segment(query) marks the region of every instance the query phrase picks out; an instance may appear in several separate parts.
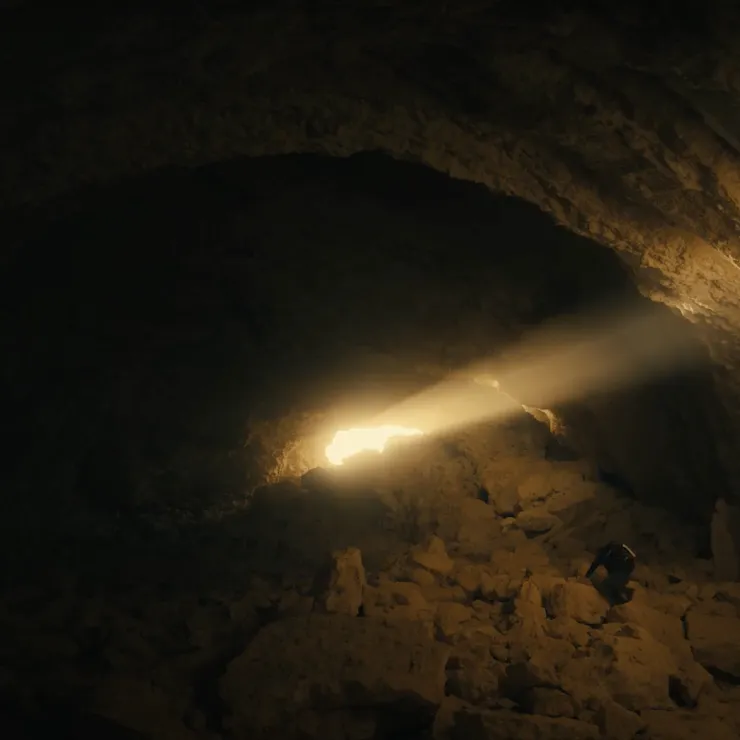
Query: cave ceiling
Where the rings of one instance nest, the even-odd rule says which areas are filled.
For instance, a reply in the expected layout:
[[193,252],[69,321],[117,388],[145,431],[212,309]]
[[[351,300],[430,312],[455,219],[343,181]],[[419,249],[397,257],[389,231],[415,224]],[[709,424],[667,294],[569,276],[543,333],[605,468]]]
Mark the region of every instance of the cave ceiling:
[[[75,195],[98,184],[168,166],[195,166],[237,157],[302,152],[342,156],[377,149],[533,202],[570,229],[618,250],[645,294],[670,305],[697,324],[722,374],[733,373],[740,350],[734,339],[740,329],[740,61],[740,10],[724,2],[689,3],[679,14],[671,3],[570,2],[543,11],[540,4],[486,1],[377,3],[370,0],[295,2],[193,1],[184,5],[107,3],[93,11],[63,9],[50,3],[17,0],[0,5],[3,103],[0,125],[0,202],[6,222],[6,250],[22,243],[22,234],[40,209],[70,209]],[[740,410],[740,395],[730,390],[725,401]]]

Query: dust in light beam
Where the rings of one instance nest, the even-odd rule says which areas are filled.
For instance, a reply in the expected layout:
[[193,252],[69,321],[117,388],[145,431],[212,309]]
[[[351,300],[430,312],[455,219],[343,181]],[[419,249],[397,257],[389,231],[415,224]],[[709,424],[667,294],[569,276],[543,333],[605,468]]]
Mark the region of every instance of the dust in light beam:
[[324,453],[331,464],[339,465],[353,455],[364,450],[382,452],[390,438],[435,434],[478,422],[505,418],[522,411],[524,405],[542,410],[577,401],[585,397],[643,383],[702,362],[704,356],[687,322],[654,305],[636,308],[634,304],[628,307],[613,305],[589,315],[562,318],[541,326],[514,346],[506,347],[498,356],[470,367],[396,404],[362,426],[338,432]]
[[342,465],[345,459],[364,451],[382,452],[390,439],[397,437],[410,437],[422,435],[422,431],[418,429],[394,425],[380,425],[380,426],[342,430],[336,433],[330,445],[327,446],[325,453],[329,462],[335,465]]

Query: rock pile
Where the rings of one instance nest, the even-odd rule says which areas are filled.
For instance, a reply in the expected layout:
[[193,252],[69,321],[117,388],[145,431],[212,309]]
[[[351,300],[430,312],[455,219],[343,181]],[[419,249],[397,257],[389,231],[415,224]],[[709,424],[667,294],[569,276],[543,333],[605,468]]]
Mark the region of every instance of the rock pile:
[[[39,594],[15,595],[0,612],[3,631],[18,638],[3,648],[0,690],[30,702],[33,694],[86,698],[85,708],[137,731],[161,738],[340,739],[367,740],[399,736],[440,740],[536,739],[687,740],[703,736],[718,740],[740,737],[740,584],[713,580],[713,566],[686,549],[694,537],[666,514],[623,498],[589,478],[587,467],[576,461],[549,461],[519,455],[490,454],[491,463],[462,494],[454,490],[414,543],[398,537],[382,559],[373,551],[388,545],[387,518],[357,523],[371,508],[345,492],[344,521],[332,514],[325,529],[316,513],[316,527],[300,541],[308,513],[323,500],[297,482],[279,489],[279,518],[264,502],[254,508],[255,522],[239,522],[236,549],[224,550],[202,584],[141,583],[113,598],[85,597],[80,584],[73,583],[39,610]],[[639,555],[631,602],[613,607],[583,575],[595,551],[607,539],[627,540]],[[263,528],[268,520],[276,542],[265,531],[257,549],[249,550],[250,527]],[[330,559],[324,567],[315,567],[316,558],[300,555],[309,544]],[[277,569],[258,577],[256,570],[269,560]],[[485,475],[487,500],[477,495]],[[350,535],[356,543],[336,546]],[[231,540],[221,531],[218,545]]]

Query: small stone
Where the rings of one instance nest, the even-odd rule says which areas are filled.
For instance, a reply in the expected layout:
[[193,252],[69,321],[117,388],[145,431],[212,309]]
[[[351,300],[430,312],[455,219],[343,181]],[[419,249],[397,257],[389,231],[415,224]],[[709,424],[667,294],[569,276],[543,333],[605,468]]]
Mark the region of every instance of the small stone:
[[444,542],[438,537],[432,536],[424,547],[417,547],[412,552],[411,557],[414,562],[432,572],[444,575],[448,574],[454,569],[454,563],[447,553]]
[[547,611],[549,616],[553,618],[562,617],[569,618],[587,625],[595,626],[602,623],[610,607],[609,603],[604,598],[593,586],[571,581],[566,581],[554,585],[547,601]]

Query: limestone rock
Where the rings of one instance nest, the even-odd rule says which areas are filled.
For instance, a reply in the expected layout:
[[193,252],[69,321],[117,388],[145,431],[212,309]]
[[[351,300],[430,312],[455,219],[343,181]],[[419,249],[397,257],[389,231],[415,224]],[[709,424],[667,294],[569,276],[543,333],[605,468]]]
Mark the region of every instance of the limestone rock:
[[413,568],[409,574],[409,579],[413,582],[422,587],[433,586],[436,584],[436,579],[433,573],[423,568]]
[[523,694],[535,688],[543,688],[560,689],[561,681],[553,655],[549,654],[547,650],[540,648],[529,652],[525,658],[511,663],[506,667],[506,687],[507,695],[518,701]]
[[660,612],[644,603],[632,602],[612,608],[607,615],[607,621],[639,626],[651,634],[653,638],[670,648],[678,667],[677,673],[671,677],[673,698],[683,706],[695,706],[701,694],[712,681],[711,675],[695,661],[690,644],[685,638],[683,624],[677,616]]
[[511,629],[512,639],[524,644],[529,640],[537,640],[545,635],[546,612],[542,605],[541,593],[535,582],[530,578],[523,582],[518,595],[514,600],[514,608],[512,625]]
[[737,581],[740,576],[740,512],[736,506],[731,506],[723,499],[719,499],[716,504],[715,510],[711,523],[711,546],[714,564],[714,573],[716,581]]
[[508,486],[496,491],[492,498],[492,505],[497,514],[502,517],[516,516],[521,509],[521,501],[517,490],[510,486]]
[[575,718],[575,707],[572,698],[564,692],[558,689],[543,687],[533,687],[524,693],[520,701],[520,705],[531,714],[553,717]]
[[519,530],[521,540],[513,542],[510,549],[498,548],[491,554],[490,565],[492,572],[505,574],[511,577],[520,577],[528,573],[539,573],[545,571],[550,565],[549,555],[538,542],[527,540],[525,534]]
[[314,615],[275,622],[261,630],[246,650],[229,665],[220,683],[221,697],[232,712],[234,731],[244,737],[271,730],[278,734],[306,710],[335,711],[343,708],[382,707],[411,712],[420,717],[428,715],[429,723],[444,696],[445,670],[449,649],[428,636],[421,625],[403,621],[388,623],[372,618],[358,619],[343,615]]
[[504,711],[491,711],[463,708],[455,713],[451,736],[452,740],[599,740],[599,730],[595,725],[572,719],[543,717]]
[[295,723],[295,734],[297,738],[320,738],[324,740],[336,739],[349,740],[374,740],[378,733],[377,720],[373,712],[369,711],[361,711],[343,710],[326,712],[310,710],[300,713]]
[[531,506],[533,503],[545,500],[551,494],[553,490],[548,470],[547,472],[543,471],[530,474],[517,486],[517,493],[524,506]]
[[669,648],[659,643],[646,631],[630,625],[625,625],[614,631],[607,630],[594,642],[592,653],[598,661],[594,666],[599,675],[594,674],[593,681],[600,684],[614,700],[627,709],[634,711],[658,708],[672,709],[674,705],[670,694],[671,678],[679,675],[679,668],[676,660]]
[[434,609],[425,598],[421,588],[417,584],[408,582],[396,582],[388,580],[381,580],[376,587],[366,587],[364,591],[364,599],[363,603],[365,615],[371,617],[384,616],[414,620],[432,619],[434,613]]
[[556,617],[558,618],[548,619],[545,625],[545,631],[548,636],[559,640],[563,640],[577,647],[585,647],[590,642],[590,631],[587,625],[566,617]]
[[631,740],[645,728],[645,721],[637,714],[626,709],[611,699],[607,699],[601,703],[595,714],[594,720],[601,731],[604,740]]
[[323,592],[319,598],[319,603],[327,613],[344,614],[351,616],[357,616],[363,601],[363,592],[366,585],[366,576],[361,553],[358,548],[351,547],[344,550],[336,551],[332,554],[328,575],[328,582]]
[[587,625],[598,625],[603,621],[609,608],[609,604],[593,586],[579,582],[567,581],[554,584],[547,600],[546,608],[549,616],[556,618],[568,618]]
[[462,603],[468,600],[468,595],[463,588],[459,586],[449,586],[434,585],[422,587],[422,593],[428,602],[445,602],[452,601]]
[[196,735],[186,728],[181,719],[185,711],[186,701],[169,695],[159,687],[153,685],[151,680],[141,679],[131,675],[117,673],[102,679],[96,685],[92,709],[98,715],[120,723],[129,729],[139,731],[146,736],[162,738],[164,740],[194,740]]
[[457,583],[467,594],[472,596],[481,590],[482,583],[487,574],[486,570],[482,565],[469,564],[465,564],[455,572],[455,579]]
[[412,552],[411,557],[414,562],[432,572],[444,575],[448,574],[454,569],[454,563],[447,553],[444,542],[438,537],[432,536],[425,545],[416,547]]
[[520,512],[516,517],[516,525],[529,536],[534,536],[544,534],[557,527],[562,522],[559,518],[543,509],[531,509]]
[[462,566],[455,572],[455,579],[458,585],[471,597],[481,597],[490,601],[500,601],[513,598],[518,592],[521,582],[504,573],[493,573],[489,566],[469,563]]
[[740,678],[740,619],[716,616],[709,616],[692,611],[687,614],[687,636],[696,659],[699,663],[710,671],[714,670]]
[[460,551],[469,555],[483,554],[490,555],[501,532],[501,526],[496,519],[496,511],[492,506],[479,499],[467,498],[460,503],[459,511],[460,523],[456,535]]
[[449,695],[457,697],[477,706],[500,706],[503,701],[500,688],[506,667],[501,663],[488,660],[483,660],[478,656],[470,655],[448,663],[448,678],[446,690]]
[[435,623],[439,635],[445,639],[449,639],[459,631],[461,624],[469,620],[473,617],[474,613],[471,608],[455,602],[443,602],[438,605],[435,619]]
[[641,715],[645,722],[647,730],[647,736],[652,740],[736,740],[737,732],[719,718],[711,716],[703,716],[688,712],[672,712],[656,710],[647,710]]
[[302,487],[307,490],[321,493],[335,490],[339,484],[336,474],[331,470],[322,467],[318,467],[310,470],[303,474],[300,479]]
[[672,649],[675,653],[690,654],[690,648],[685,638],[683,624],[677,616],[662,613],[644,603],[634,601],[629,603],[610,608],[606,616],[606,621],[610,623],[632,624],[644,628],[657,640]]

